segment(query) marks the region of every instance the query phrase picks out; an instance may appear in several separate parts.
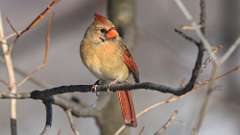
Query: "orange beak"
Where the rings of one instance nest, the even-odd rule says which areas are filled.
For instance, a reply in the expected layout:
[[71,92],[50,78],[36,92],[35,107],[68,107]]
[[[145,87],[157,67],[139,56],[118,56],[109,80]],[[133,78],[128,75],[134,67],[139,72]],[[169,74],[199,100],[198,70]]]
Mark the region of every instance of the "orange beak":
[[105,35],[106,37],[106,39],[113,39],[117,37],[118,35],[118,33],[116,29],[114,28],[110,28],[112,29],[109,29]]

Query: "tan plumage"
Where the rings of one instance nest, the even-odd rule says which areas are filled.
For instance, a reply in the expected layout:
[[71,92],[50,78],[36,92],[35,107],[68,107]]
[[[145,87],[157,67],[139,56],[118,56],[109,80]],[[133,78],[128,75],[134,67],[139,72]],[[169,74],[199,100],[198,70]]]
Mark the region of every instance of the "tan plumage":
[[[137,83],[139,80],[138,75],[138,71],[137,67],[132,58],[126,46],[121,38],[118,34],[116,30],[114,25],[109,20],[104,17],[99,15],[95,15],[95,19],[93,23],[89,27],[81,43],[80,48],[80,55],[83,62],[90,71],[98,78],[102,80],[117,81],[121,82],[126,81],[131,73],[132,73]],[[117,93],[121,108],[125,123],[131,126],[136,126],[136,118],[132,100],[130,92],[126,91],[118,91]]]
[[120,56],[122,52],[119,48],[119,46],[117,46],[111,43],[105,43],[104,45],[94,46],[90,43],[86,43],[86,42],[81,45],[80,53],[84,63],[89,69],[92,73],[100,79],[105,80],[113,80],[117,79],[119,81],[124,81],[128,78],[129,74],[129,71],[126,65],[122,61]]

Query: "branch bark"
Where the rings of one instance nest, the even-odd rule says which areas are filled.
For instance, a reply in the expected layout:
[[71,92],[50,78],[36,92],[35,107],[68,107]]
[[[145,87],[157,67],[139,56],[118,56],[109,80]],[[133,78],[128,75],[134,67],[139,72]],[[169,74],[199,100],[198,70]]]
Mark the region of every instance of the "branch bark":
[[[7,40],[5,39],[3,26],[2,15],[0,15],[0,36],[2,40],[1,41],[2,45],[1,45],[4,58],[5,61],[8,74],[9,85],[8,85],[10,92],[14,94],[14,93],[18,92],[17,91],[15,76],[13,66],[11,52],[8,51],[9,49],[7,42]],[[11,114],[10,118],[11,128],[11,134],[13,135],[17,135],[17,122],[16,103],[17,105],[16,99],[11,99]]]

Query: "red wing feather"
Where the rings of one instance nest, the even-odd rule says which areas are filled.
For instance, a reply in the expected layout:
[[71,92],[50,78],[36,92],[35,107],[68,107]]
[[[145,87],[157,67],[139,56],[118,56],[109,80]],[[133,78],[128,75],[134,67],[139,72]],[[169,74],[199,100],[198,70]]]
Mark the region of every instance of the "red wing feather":
[[123,61],[127,66],[133,75],[134,78],[136,82],[139,82],[139,73],[138,68],[136,64],[131,56],[131,55],[127,49],[125,49],[123,55]]

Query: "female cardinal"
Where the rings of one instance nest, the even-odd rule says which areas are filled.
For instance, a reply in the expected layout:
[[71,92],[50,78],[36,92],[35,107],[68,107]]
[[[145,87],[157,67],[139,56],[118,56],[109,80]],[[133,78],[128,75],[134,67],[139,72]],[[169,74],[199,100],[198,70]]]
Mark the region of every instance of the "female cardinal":
[[[82,41],[80,47],[80,55],[83,62],[86,66],[98,79],[113,82],[110,84],[117,82],[122,82],[126,81],[131,73],[133,75],[135,82],[139,82],[139,74],[137,66],[133,60],[133,59],[122,39],[119,35],[113,23],[105,17],[95,13],[95,18],[92,24],[88,28]],[[129,126],[136,127],[137,125],[135,112],[131,95],[130,91],[126,91],[116,91],[121,109],[121,110],[125,124]]]

